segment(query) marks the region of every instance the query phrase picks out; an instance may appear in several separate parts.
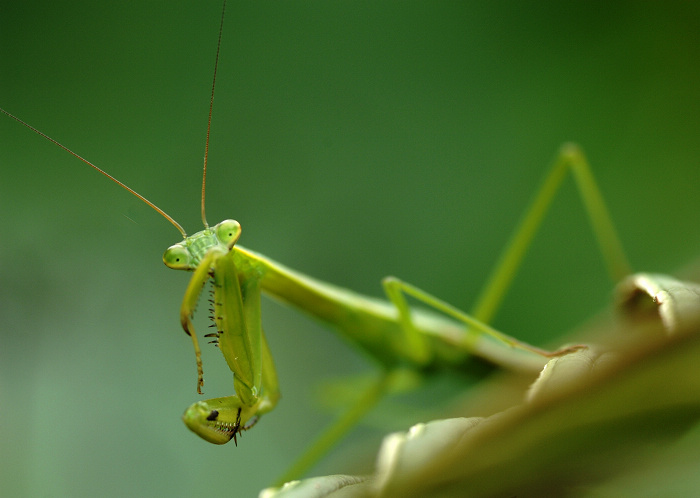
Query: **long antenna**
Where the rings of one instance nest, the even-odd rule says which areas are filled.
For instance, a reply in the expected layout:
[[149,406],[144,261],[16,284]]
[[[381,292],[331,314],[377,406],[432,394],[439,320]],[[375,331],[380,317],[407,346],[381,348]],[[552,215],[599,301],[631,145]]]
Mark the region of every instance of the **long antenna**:
[[42,137],[46,139],[72,155],[85,163],[117,184],[131,193],[144,202],[164,217],[178,229],[184,238],[188,237],[182,227],[169,215],[146,198],[129,187],[106,172],[92,163],[57,141],[0,107],[0,111]]
[[205,213],[205,197],[206,179],[208,155],[210,136],[211,122],[214,100],[214,95],[216,79],[223,28],[226,1],[224,0],[221,17],[215,62],[214,72],[212,86],[210,101],[210,105],[207,128],[203,169],[202,185],[201,204],[201,213],[202,219],[205,229],[209,228]]

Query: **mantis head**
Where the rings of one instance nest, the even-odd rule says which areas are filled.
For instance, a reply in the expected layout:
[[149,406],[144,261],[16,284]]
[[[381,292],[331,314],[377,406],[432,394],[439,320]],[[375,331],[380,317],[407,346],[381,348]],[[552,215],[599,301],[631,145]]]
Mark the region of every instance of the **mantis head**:
[[241,235],[241,226],[236,220],[225,220],[212,227],[196,233],[186,238],[182,241],[169,247],[163,255],[163,261],[168,268],[194,271],[208,251],[214,248],[226,252],[231,250]]

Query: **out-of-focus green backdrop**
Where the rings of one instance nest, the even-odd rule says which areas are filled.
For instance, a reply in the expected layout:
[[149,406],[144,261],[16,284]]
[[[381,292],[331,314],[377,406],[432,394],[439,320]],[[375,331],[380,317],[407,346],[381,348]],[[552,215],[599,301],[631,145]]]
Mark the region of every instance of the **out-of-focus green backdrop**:
[[[380,295],[380,277],[394,274],[467,309],[561,143],[572,139],[584,145],[635,269],[672,272],[700,253],[700,97],[700,18],[697,3],[615,2],[228,2],[212,128],[208,198],[209,222],[233,216],[243,224],[242,244],[307,273],[362,292]],[[0,481],[3,495],[58,496],[195,495],[204,492],[250,497],[284,469],[329,418],[312,396],[317,380],[367,371],[372,365],[321,326],[272,302],[265,302],[264,321],[284,392],[279,407],[235,446],[210,446],[189,433],[178,418],[186,406],[197,399],[192,346],[178,325],[178,310],[188,275],[167,270],[160,261],[162,251],[180,238],[173,228],[144,205],[78,161],[4,116],[0,116],[2,242],[0,246]],[[0,105],[93,161],[159,205],[192,232],[200,229],[198,195],[209,97],[220,12],[220,2],[23,2],[9,2],[0,9]],[[611,290],[573,185],[568,180],[495,325],[525,340],[546,344],[608,303]],[[343,462],[371,452],[384,431],[359,430],[314,473],[352,472]],[[231,394],[232,378],[215,350],[205,357],[206,395]],[[406,428],[408,421],[398,420],[383,430]]]

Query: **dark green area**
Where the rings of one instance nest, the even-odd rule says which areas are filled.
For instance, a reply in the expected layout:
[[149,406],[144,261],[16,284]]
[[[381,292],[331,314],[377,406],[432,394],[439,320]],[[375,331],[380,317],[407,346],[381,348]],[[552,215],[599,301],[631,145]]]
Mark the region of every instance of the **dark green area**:
[[[617,2],[331,2],[229,2],[223,40],[211,139],[208,221],[234,217],[243,224],[242,244],[295,268],[334,283],[378,295],[382,276],[394,274],[467,309],[561,143],[573,139],[585,149],[636,270],[672,272],[699,254],[700,121],[700,16],[695,3]],[[188,276],[166,270],[160,260],[163,249],[180,238],[174,229],[137,200],[52,145],[0,115],[2,242],[0,246],[0,389],[3,489],[26,495],[187,495],[222,492],[250,496],[283,470],[328,417],[311,398],[317,380],[368,370],[362,357],[306,318],[268,301],[264,323],[283,385],[280,406],[234,447],[209,446],[186,431],[178,416],[196,397],[194,360],[189,341],[179,328],[177,314]],[[57,3],[24,1],[6,5],[0,12],[0,105],[90,159],[159,205],[192,232],[199,230],[199,182],[220,7],[218,2]],[[611,289],[574,188],[568,181],[495,323],[498,329],[539,344],[549,342],[608,303]],[[215,350],[205,357],[205,394],[218,397],[232,390],[231,376]],[[342,451],[316,473],[351,472],[341,463]],[[403,420],[369,435],[375,444],[384,430],[407,428]],[[368,435],[361,431],[351,438],[348,451],[358,448]],[[424,395],[411,398],[422,408],[432,403]]]

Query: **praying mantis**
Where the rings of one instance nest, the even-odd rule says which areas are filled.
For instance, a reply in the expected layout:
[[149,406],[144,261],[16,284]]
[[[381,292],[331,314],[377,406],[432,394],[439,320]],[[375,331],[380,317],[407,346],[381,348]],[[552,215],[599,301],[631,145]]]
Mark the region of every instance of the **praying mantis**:
[[[241,226],[236,220],[225,220],[212,227],[208,225],[205,213],[206,153],[202,189],[202,219],[205,229],[189,237],[176,221],[148,200],[101,169],[7,111],[0,109],[6,115],[75,156],[146,203],[173,224],[182,233],[183,241],[168,247],[162,259],[169,268],[194,272],[181,305],[180,320],[183,329],[193,340],[197,370],[197,391],[201,394],[204,380],[200,346],[191,318],[205,284],[212,279],[212,321],[217,331],[206,335],[219,347],[232,373],[236,394],[195,403],[184,413],[183,420],[192,431],[211,443],[224,444],[251,428],[260,417],[274,409],[280,395],[275,367],[262,327],[260,303],[261,293],[265,292],[332,326],[347,339],[374,357],[382,368],[382,374],[352,410],[325,434],[301,461],[300,468],[291,471],[290,478],[305,470],[366,413],[389,388],[392,373],[405,368],[427,371],[437,367],[457,367],[473,354],[507,369],[538,372],[547,360],[586,347],[578,345],[547,351],[521,342],[490,327],[487,323],[496,310],[546,211],[566,174],[571,171],[581,192],[611,275],[619,279],[629,273],[626,258],[583,153],[573,143],[564,146],[471,314],[466,314],[420,289],[393,277],[384,278],[383,284],[388,300],[384,301],[359,294],[309,277],[237,244],[241,234]],[[450,318],[410,307],[406,297],[412,297]]]
[[[244,243],[248,240],[250,240],[249,238],[245,238],[250,236],[250,231],[247,233],[249,234],[243,234],[243,237],[241,242]],[[279,333],[277,330],[270,329],[268,332],[270,336]],[[313,267],[307,269],[309,274],[316,274],[315,269],[314,271]],[[428,289],[432,289],[433,287],[424,283],[423,284],[422,286]],[[512,333],[517,335],[519,333],[514,330],[515,329],[509,328],[505,330],[513,331],[512,332]],[[315,248],[317,249],[309,248],[308,250],[313,252],[321,250],[322,249]],[[285,402],[289,403],[293,401],[290,397],[290,399],[285,398]],[[282,386],[284,390],[285,387],[285,383],[284,379],[285,378],[281,379],[283,383]],[[244,226],[248,230],[250,230],[249,228],[250,224],[244,224]],[[241,177],[240,179],[241,183],[245,183],[245,179]],[[190,366],[187,364],[183,365],[183,370]],[[230,214],[233,215],[238,216],[237,211]],[[285,259],[281,259],[281,261],[288,261],[287,257],[285,255]],[[273,353],[275,353],[274,349],[274,340],[272,345],[273,349]],[[301,425],[303,424],[303,421],[299,421],[298,424]],[[466,218],[469,215],[466,213],[463,214]],[[259,427],[256,429],[261,430],[259,429],[264,429],[264,427]],[[504,227],[504,231],[508,231],[508,228]],[[269,253],[273,253],[274,252],[270,248]],[[370,280],[371,284],[375,282],[375,280]],[[398,275],[403,275],[403,273],[399,272]],[[175,313],[173,309],[173,319]],[[369,258],[367,259],[371,258],[371,255],[366,257]],[[536,155],[537,159],[541,157]],[[339,261],[338,263],[340,264],[343,262]],[[207,366],[205,363],[205,371]],[[270,337],[271,342],[272,341],[272,337]],[[209,375],[211,379],[211,372]],[[176,327],[175,326],[174,324],[172,328]],[[257,244],[253,247],[257,247]],[[554,251],[557,249],[551,249]],[[206,314],[204,313],[206,312],[202,313],[200,314]],[[358,144],[359,148],[360,144]],[[484,209],[488,209],[490,208],[486,208]],[[381,276],[381,274],[378,275]],[[154,361],[156,361],[155,358]],[[356,241],[359,242],[361,241]]]
[[[289,479],[304,471],[369,410],[389,388],[391,374],[405,368],[427,371],[437,367],[457,367],[473,354],[505,368],[537,372],[547,359],[575,351],[585,346],[569,346],[551,352],[529,345],[489,327],[487,323],[495,312],[547,209],[566,174],[571,171],[579,187],[612,278],[620,278],[629,273],[627,262],[613,226],[583,153],[572,143],[564,146],[471,314],[466,314],[420,289],[393,277],[384,278],[383,284],[388,300],[382,301],[316,280],[236,244],[241,236],[241,226],[236,220],[225,220],[210,228],[205,216],[206,152],[202,185],[201,212],[205,229],[189,237],[176,221],[155,205],[109,174],[5,110],[0,109],[5,114],[78,158],[146,203],[173,224],[182,234],[184,240],[166,249],[163,260],[169,268],[193,272],[180,310],[180,323],[193,342],[197,369],[197,390],[201,395],[204,378],[199,342],[191,319],[204,285],[212,279],[212,318],[216,331],[206,335],[218,346],[231,370],[236,394],[195,403],[184,413],[183,420],[192,431],[211,443],[224,444],[251,428],[259,418],[274,409],[280,395],[273,359],[262,328],[260,297],[265,292],[332,326],[348,340],[374,357],[381,366],[382,374],[352,410],[325,433],[289,475]],[[412,297],[448,317],[411,308],[406,297]],[[213,104],[213,85],[210,107],[210,123]]]

